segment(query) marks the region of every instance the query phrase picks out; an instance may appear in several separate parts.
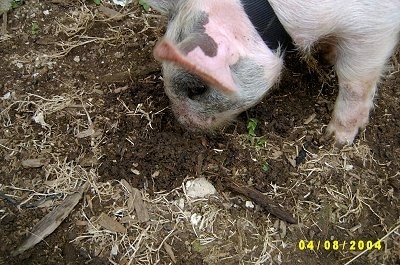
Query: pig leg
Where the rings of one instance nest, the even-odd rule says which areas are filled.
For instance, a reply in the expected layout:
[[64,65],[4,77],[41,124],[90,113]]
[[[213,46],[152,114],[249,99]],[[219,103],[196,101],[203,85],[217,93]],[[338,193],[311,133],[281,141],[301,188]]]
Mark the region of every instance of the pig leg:
[[367,124],[369,119],[369,112],[373,105],[373,100],[376,89],[376,86],[379,74],[374,74],[374,77],[369,76],[362,80],[347,80],[343,78],[339,78],[339,93],[335,103],[335,106],[332,118],[328,126],[327,131],[328,135],[333,135],[337,144],[341,145],[349,143],[352,143],[360,128],[364,128]]
[[339,91],[332,117],[327,129],[328,135],[333,135],[337,144],[341,145],[352,143],[360,128],[364,128],[367,124],[369,119],[369,112],[373,105],[373,101],[378,81],[383,70],[386,61],[394,49],[397,40],[394,38],[383,40],[379,43],[375,43],[363,44],[359,42],[347,43],[338,43],[336,54],[337,54],[335,66],[339,81]]

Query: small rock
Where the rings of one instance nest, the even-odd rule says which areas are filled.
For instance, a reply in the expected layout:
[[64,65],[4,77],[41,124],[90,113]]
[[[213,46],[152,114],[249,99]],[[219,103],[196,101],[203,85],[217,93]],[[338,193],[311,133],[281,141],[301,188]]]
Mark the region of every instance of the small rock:
[[1,99],[3,100],[7,100],[11,98],[11,92],[7,92],[4,96],[0,98]]
[[185,185],[186,189],[186,192],[187,196],[194,198],[203,198],[207,196],[212,195],[216,193],[216,190],[213,185],[209,182],[203,177],[187,181]]
[[113,0],[114,4],[118,5],[123,7],[132,2],[132,0]]
[[192,225],[195,226],[199,225],[200,222],[202,218],[203,217],[199,214],[195,213],[191,215],[190,220]]
[[248,208],[254,209],[255,206],[254,205],[252,201],[246,201],[245,206]]

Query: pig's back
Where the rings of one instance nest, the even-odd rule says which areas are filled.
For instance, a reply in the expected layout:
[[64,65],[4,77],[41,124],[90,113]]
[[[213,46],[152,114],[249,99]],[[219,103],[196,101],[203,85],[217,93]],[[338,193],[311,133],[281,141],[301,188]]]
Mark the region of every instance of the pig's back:
[[398,38],[400,30],[400,0],[300,0],[269,0],[277,15],[283,25],[295,42],[300,48],[307,49],[311,47],[317,40],[329,36],[343,38],[356,39],[359,41],[369,41],[372,39],[379,39],[384,36],[391,35]]

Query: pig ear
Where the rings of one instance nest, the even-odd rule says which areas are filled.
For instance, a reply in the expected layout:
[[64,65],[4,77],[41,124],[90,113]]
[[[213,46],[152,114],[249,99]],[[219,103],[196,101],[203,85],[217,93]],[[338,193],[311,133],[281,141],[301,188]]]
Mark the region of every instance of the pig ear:
[[165,14],[169,14],[175,7],[177,1],[171,0],[146,0],[146,3],[159,12]]
[[[174,63],[188,71],[198,76],[206,82],[220,90],[226,94],[231,94],[237,91],[237,89],[231,74],[229,62],[224,57],[225,52],[224,52],[219,49],[216,55],[212,57],[206,55],[200,47],[191,50],[186,55],[175,45],[163,38],[156,46],[153,53],[155,58],[160,61],[166,61]],[[187,42],[183,44],[187,47],[196,45],[196,43],[188,44]]]

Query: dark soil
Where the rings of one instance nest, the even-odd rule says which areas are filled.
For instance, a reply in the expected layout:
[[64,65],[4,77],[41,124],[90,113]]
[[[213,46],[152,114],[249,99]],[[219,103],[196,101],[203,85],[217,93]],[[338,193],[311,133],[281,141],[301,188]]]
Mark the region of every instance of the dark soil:
[[[126,9],[113,8],[126,15],[119,20],[109,20],[94,4],[63,1],[26,1],[24,5],[8,12],[7,37],[0,39],[0,97],[12,92],[15,105],[4,99],[0,101],[1,120],[0,143],[0,191],[4,194],[13,194],[18,201],[28,199],[12,186],[45,193],[45,188],[36,183],[55,179],[46,167],[28,168],[21,167],[21,161],[33,158],[44,158],[47,164],[71,163],[96,172],[99,183],[111,183],[125,179],[134,187],[148,192],[150,196],[180,187],[186,178],[204,176],[215,185],[218,193],[231,194],[223,183],[229,181],[249,185],[262,192],[271,194],[274,185],[282,187],[284,195],[271,198],[290,211],[302,225],[289,226],[284,240],[289,246],[280,248],[282,264],[345,264],[356,251],[298,250],[299,240],[378,240],[399,224],[400,162],[400,95],[399,52],[389,64],[394,67],[380,85],[375,107],[371,114],[370,124],[358,137],[354,146],[336,153],[332,157],[347,160],[353,166],[349,175],[340,167],[327,171],[319,171],[307,178],[307,167],[314,158],[311,154],[331,153],[331,143],[320,142],[325,126],[329,121],[337,92],[336,80],[329,67],[321,67],[324,76],[309,68],[298,54],[290,54],[286,59],[286,69],[279,85],[258,105],[239,116],[235,122],[212,134],[196,134],[183,129],[171,112],[168,99],[163,90],[160,67],[152,56],[152,48],[162,33],[165,20],[154,13],[148,13],[136,4]],[[10,255],[22,242],[31,229],[52,207],[22,208],[1,197],[0,204],[0,264],[111,264],[107,257],[75,243],[74,239],[86,232],[84,227],[77,225],[80,212],[75,209],[59,228],[35,247],[16,257]],[[391,234],[384,243],[386,249],[362,256],[351,264],[400,264],[398,229],[397,238]],[[44,109],[46,122],[51,126],[51,130],[31,120],[39,107],[39,97],[55,100],[54,96],[60,96],[60,106],[69,95],[71,99],[68,106],[55,110]],[[178,264],[210,264],[201,252],[189,251],[183,241],[172,245]],[[353,209],[350,200],[336,201],[329,191],[331,187],[342,187],[361,208],[340,221],[335,216],[341,216],[343,208]],[[266,145],[261,149],[249,143],[246,126],[251,117],[260,121],[255,135],[266,138]],[[277,219],[260,210],[237,209],[230,214],[251,216],[256,224]],[[113,204],[109,201],[96,200],[91,212],[82,204],[89,217],[98,215]],[[87,129],[91,121],[95,134],[91,137],[76,137],[78,133]],[[158,264],[169,264],[170,260],[164,256]],[[357,151],[360,146],[367,150],[365,157]],[[31,23],[37,23],[40,29],[33,33]],[[323,170],[330,162],[329,157],[320,166]],[[295,168],[290,162],[297,157],[297,164]],[[243,264],[228,259],[227,264]],[[312,115],[316,116],[309,123],[304,122]],[[115,264],[128,264],[115,259]],[[68,50],[72,45],[88,41]],[[131,264],[143,264],[137,260]],[[280,264],[269,261],[264,264]],[[87,193],[95,194],[93,189]],[[42,57],[46,54],[54,57]]]

